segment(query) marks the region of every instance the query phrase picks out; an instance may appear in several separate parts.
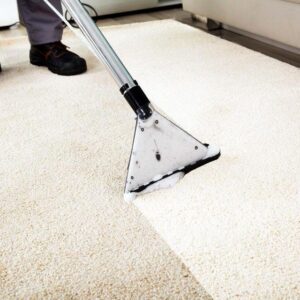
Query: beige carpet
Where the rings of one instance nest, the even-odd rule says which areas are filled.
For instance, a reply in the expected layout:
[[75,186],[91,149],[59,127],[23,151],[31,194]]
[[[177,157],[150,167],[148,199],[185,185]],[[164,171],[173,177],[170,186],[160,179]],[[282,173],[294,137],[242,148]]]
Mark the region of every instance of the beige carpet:
[[[207,298],[280,299],[296,299],[300,297],[300,199],[299,192],[300,158],[300,71],[296,68],[170,20],[106,28],[105,32],[130,69],[153,101],[174,120],[201,140],[221,145],[223,157],[219,160],[193,172],[174,188],[143,196],[131,205],[123,203],[122,196],[124,180],[134,124],[131,111],[123,101],[112,80],[105,70],[75,38],[67,35],[65,40],[88,59],[89,71],[86,75],[69,78],[55,76],[43,69],[30,66],[27,61],[27,44],[24,39],[1,41],[3,72],[0,76],[0,178],[0,298],[59,298],[148,299],[152,298],[189,299]],[[178,256],[192,273],[182,264]]]

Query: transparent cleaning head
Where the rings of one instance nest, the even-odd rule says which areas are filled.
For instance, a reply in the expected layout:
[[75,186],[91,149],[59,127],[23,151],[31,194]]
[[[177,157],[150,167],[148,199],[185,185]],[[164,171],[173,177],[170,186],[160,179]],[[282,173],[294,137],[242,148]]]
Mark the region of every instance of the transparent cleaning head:
[[136,196],[163,188],[168,188],[173,186],[189,172],[198,167],[214,160],[220,156],[220,148],[201,143],[189,134],[160,114],[154,110],[152,115],[147,121],[137,120],[132,150],[129,164],[124,196],[126,201],[134,200]]

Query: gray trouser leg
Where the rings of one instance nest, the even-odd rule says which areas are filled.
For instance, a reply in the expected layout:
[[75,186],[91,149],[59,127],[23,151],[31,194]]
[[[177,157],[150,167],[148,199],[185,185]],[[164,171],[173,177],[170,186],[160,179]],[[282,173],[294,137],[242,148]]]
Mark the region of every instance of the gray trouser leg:
[[[17,0],[18,4],[19,12],[21,20],[23,21],[26,27],[28,33],[30,44],[35,45],[49,43],[61,40],[63,31],[62,22],[56,14],[41,0]],[[61,13],[62,11],[61,0],[49,0]]]

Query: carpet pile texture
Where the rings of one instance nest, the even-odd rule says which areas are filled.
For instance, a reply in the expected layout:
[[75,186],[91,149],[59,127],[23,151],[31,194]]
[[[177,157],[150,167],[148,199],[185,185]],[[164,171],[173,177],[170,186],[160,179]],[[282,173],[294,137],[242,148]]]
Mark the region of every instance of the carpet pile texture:
[[75,51],[87,58],[89,73],[74,77],[60,77],[28,64],[28,44],[25,38],[1,40],[3,72],[0,76],[0,298],[17,298],[152,299],[211,299],[237,298],[252,299],[295,299],[300,297],[300,101],[300,72],[297,68],[171,20],[166,20],[105,28],[104,32],[128,67],[153,102],[173,120],[202,141],[219,145],[222,150],[222,158],[191,173],[172,189],[164,190],[140,197],[131,205],[123,203],[123,189],[134,126],[133,114],[122,98],[113,81],[105,69],[71,33],[65,34],[65,42]]

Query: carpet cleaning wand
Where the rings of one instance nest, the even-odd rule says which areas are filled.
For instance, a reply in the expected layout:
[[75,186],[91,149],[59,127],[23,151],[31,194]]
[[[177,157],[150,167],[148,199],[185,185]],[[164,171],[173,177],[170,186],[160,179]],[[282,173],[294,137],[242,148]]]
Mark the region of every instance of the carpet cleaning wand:
[[[84,8],[79,0],[62,0],[62,2],[77,24],[89,46],[98,59],[107,66],[116,82],[122,94],[137,116],[132,150],[128,167],[128,172],[126,180],[124,196],[126,201],[132,200],[139,194],[151,192],[158,189],[170,187],[177,183],[187,173],[207,163],[215,160],[220,157],[220,149],[200,142],[156,111],[139,85],[132,77],[105,37]],[[61,14],[54,8],[48,0],[43,0],[73,31],[74,30]]]

